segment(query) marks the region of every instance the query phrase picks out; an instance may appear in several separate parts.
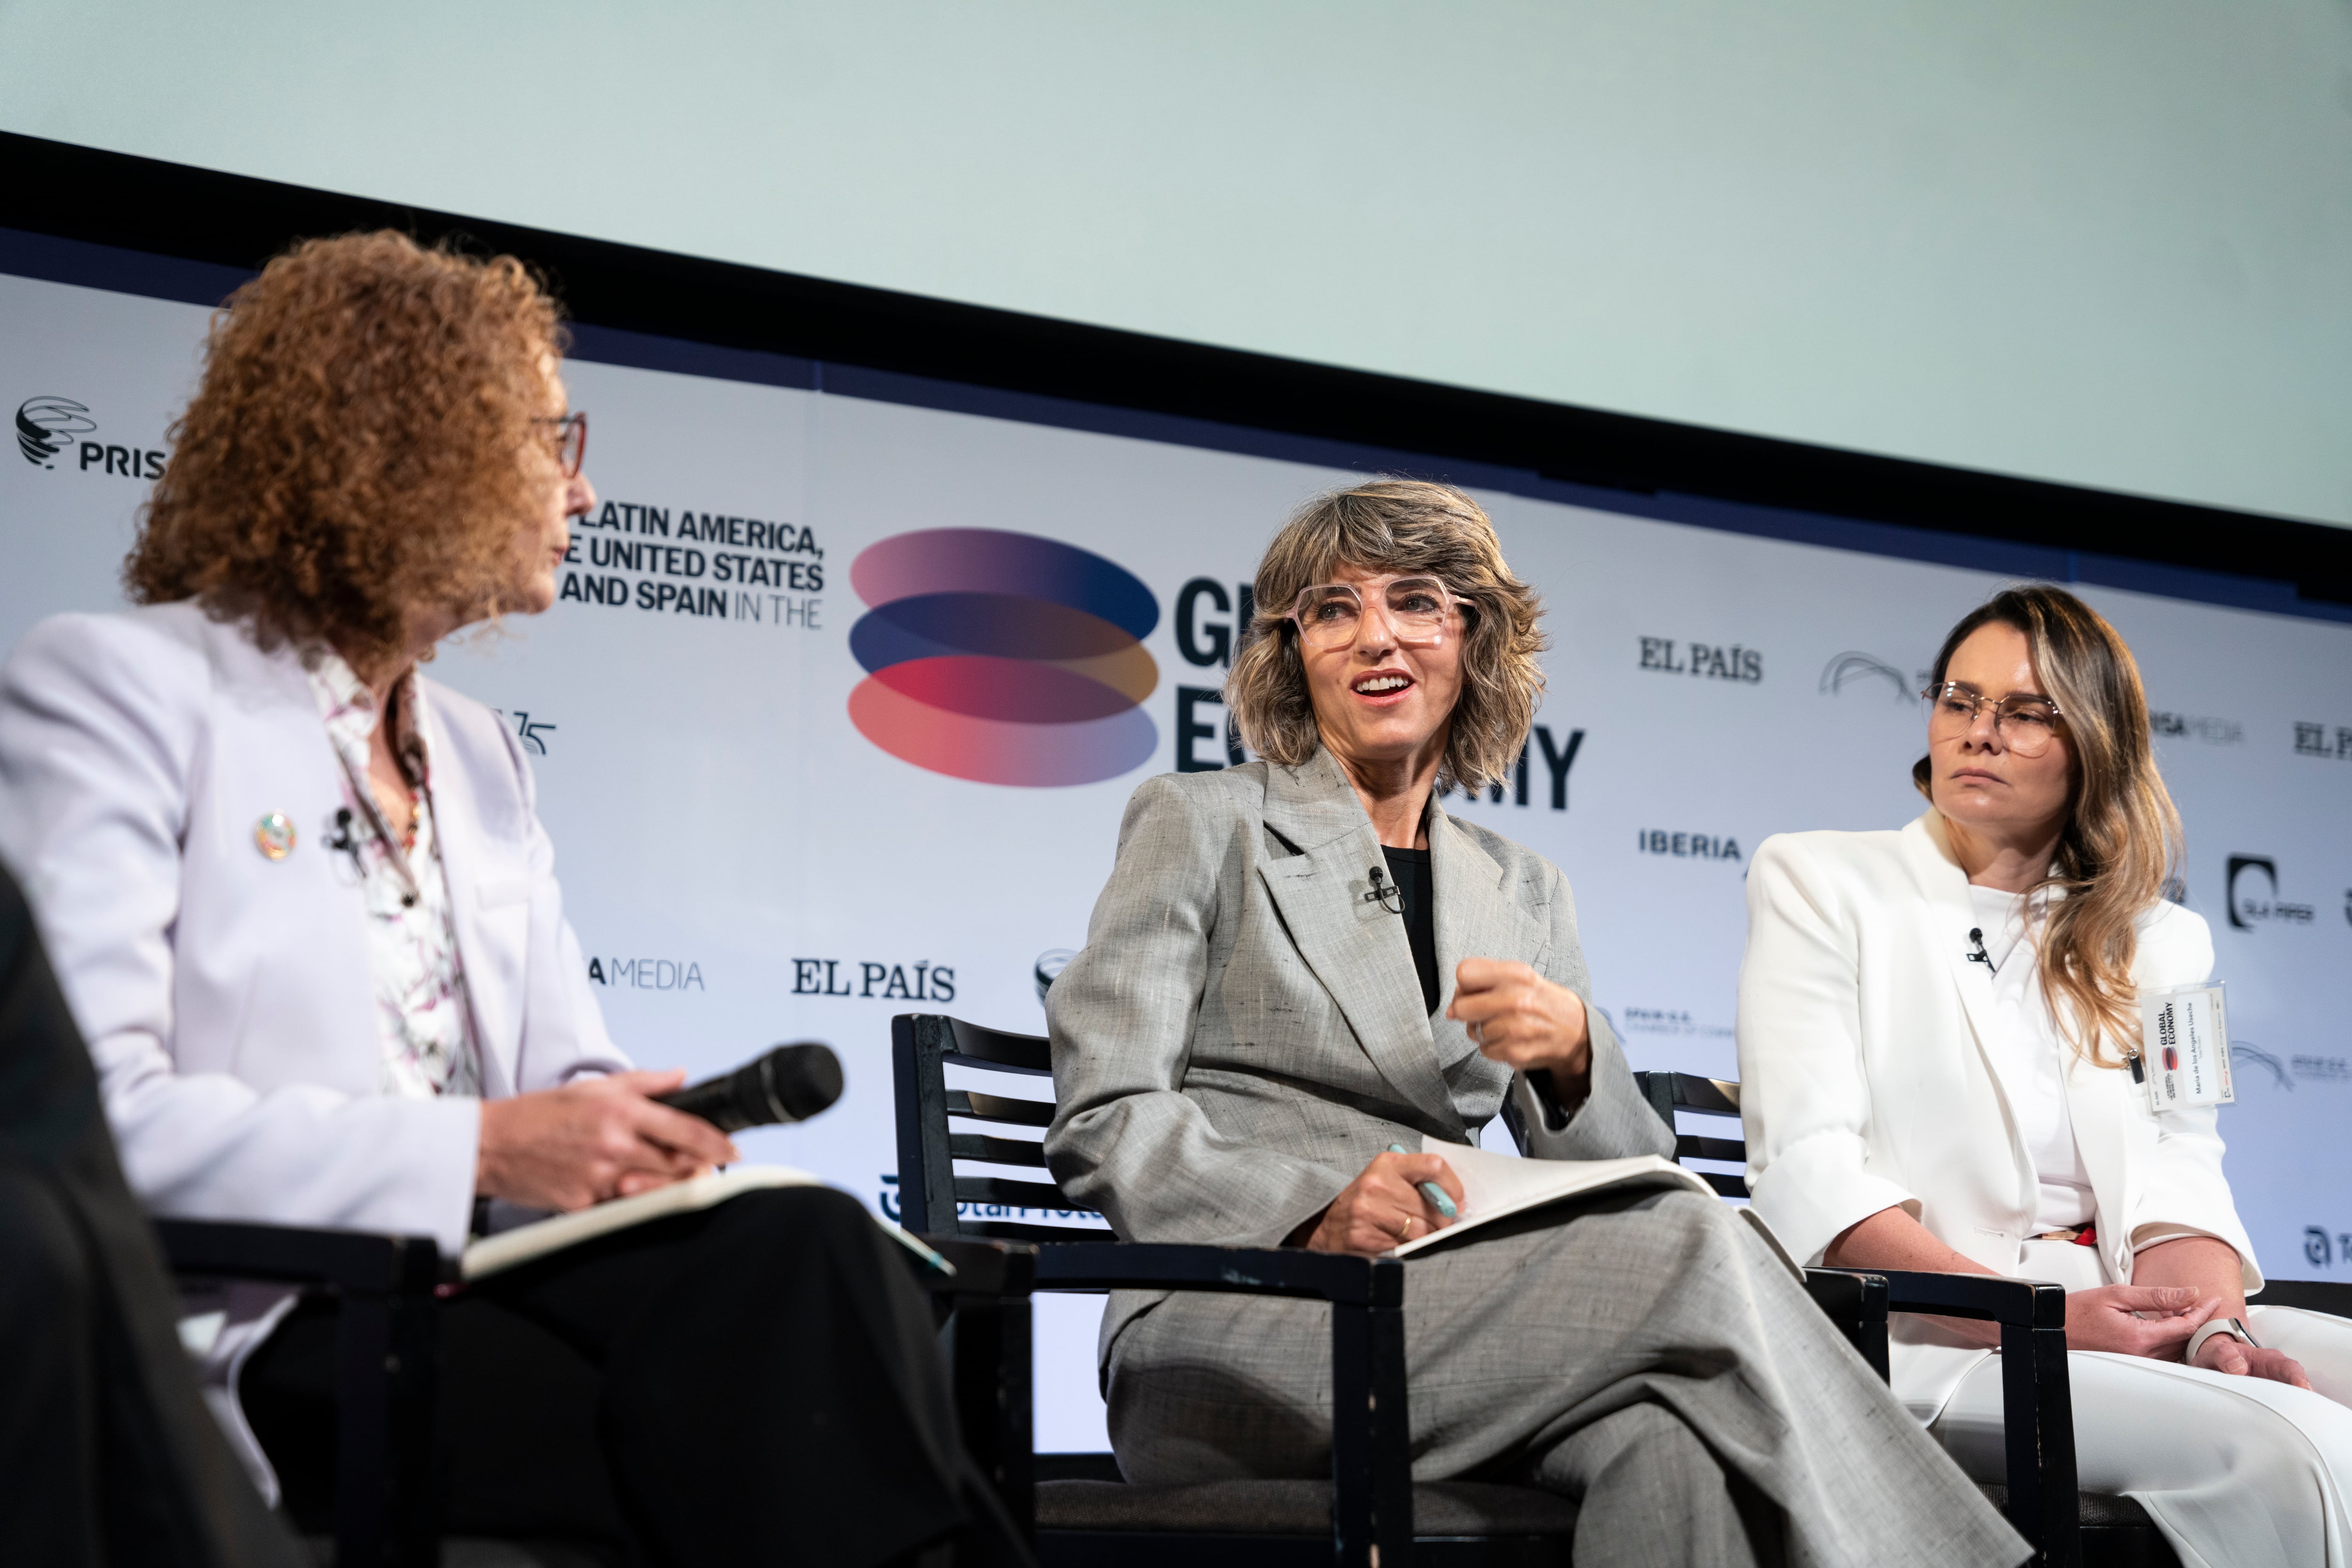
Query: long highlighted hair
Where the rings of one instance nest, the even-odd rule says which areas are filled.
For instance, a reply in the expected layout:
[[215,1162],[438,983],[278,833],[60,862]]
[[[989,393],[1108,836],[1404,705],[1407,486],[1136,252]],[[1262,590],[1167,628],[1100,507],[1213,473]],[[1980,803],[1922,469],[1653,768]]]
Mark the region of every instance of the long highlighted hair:
[[[1960,621],[1947,637],[1935,661],[1931,681],[1940,687],[1956,649],[1979,627],[1995,623],[2012,626],[2026,637],[2034,671],[2053,700],[2075,762],[2071,804],[2051,870],[2031,892],[2044,910],[2039,943],[2042,991],[2061,1029],[2095,1066],[2121,1067],[2124,1058],[2102,1048],[2108,1042],[2136,1038],[2139,1026],[2131,968],[2137,951],[2136,920],[2164,897],[2184,853],[2181,819],[2155,763],[2143,682],[2131,651],[2110,624],[2075,595],[2053,585],[2035,584],[2004,589]],[[1923,756],[1912,770],[1915,784],[1932,802],[1932,759]]]

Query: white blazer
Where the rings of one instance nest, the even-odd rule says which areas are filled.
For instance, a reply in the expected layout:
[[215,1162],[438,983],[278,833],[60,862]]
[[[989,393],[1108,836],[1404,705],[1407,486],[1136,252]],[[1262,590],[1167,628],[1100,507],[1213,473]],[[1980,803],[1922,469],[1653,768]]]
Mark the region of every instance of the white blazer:
[[[1946,1245],[2001,1274],[2021,1275],[2021,1245],[2034,1233],[2038,1179],[2008,1104],[2011,1092],[1987,1046],[1994,1026],[1991,976],[1969,959],[1968,932],[1978,921],[1939,814],[1931,809],[1900,831],[1775,835],[1759,845],[1748,877],[1749,931],[1740,977],[1738,1037],[1748,1174],[1754,1206],[1795,1258],[1816,1265],[1834,1237],[1871,1214],[1899,1205]],[[2184,1235],[2216,1237],[2236,1249],[2248,1291],[2263,1279],[2225,1179],[2214,1107],[2156,1116],[2126,1069],[2095,1068],[2069,1050],[2064,1080],[2074,1133],[2093,1188],[2101,1278],[2128,1283],[2137,1250]],[[2133,981],[2143,989],[2197,984],[2210,975],[2213,952],[2205,921],[2184,908],[2160,902],[2140,918]],[[1941,1395],[1906,1377],[1897,1346],[1896,1391],[1940,1406]],[[1956,1384],[1973,1356],[1940,1359],[1929,1382]],[[1912,1320],[1898,1320],[1897,1340],[1933,1340]]]
[[[60,983],[92,1051],[130,1184],[155,1214],[426,1234],[451,1251],[463,1246],[471,1215],[479,1104],[378,1096],[379,1047],[362,895],[347,856],[326,847],[344,796],[341,770],[297,654],[259,651],[241,624],[219,624],[188,602],[116,615],[55,616],[26,633],[0,671],[0,853],[24,883]],[[515,738],[488,708],[420,678],[418,716],[430,756],[432,800],[487,1098],[538,1089],[629,1065],[607,1037],[552,871],[552,847],[535,813],[533,779]],[[293,851],[274,862],[256,844],[256,825],[272,812],[294,823]]]

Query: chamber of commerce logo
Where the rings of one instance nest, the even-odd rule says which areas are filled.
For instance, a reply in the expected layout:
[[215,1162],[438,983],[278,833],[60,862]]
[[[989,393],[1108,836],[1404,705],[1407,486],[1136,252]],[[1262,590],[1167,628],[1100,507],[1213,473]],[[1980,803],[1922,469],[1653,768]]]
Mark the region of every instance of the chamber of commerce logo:
[[1157,601],[1141,580],[1100,555],[1049,539],[1006,531],[940,528],[896,535],[867,547],[851,565],[851,584],[869,609],[850,629],[850,651],[868,675],[851,692],[847,711],[861,734],[887,752],[927,770],[975,782],[1032,787],[1081,784],[1113,778],[1147,762],[1157,748],[1157,730],[1139,706],[1157,687],[1158,667],[1141,644],[1160,619]]
[[26,461],[44,468],[55,468],[55,458],[74,444],[74,437],[95,432],[98,427],[86,405],[68,398],[44,395],[29,398],[20,405],[14,419],[19,448]]
[[1736,1031],[1729,1026],[1700,1023],[1687,1009],[1628,1006],[1622,1010],[1621,1028],[1623,1033],[1733,1038]]

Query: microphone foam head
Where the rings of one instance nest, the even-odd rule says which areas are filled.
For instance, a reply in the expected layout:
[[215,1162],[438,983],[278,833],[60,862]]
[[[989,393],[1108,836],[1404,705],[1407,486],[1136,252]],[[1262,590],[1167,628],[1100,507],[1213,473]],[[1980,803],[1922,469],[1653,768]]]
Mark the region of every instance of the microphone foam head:
[[769,1086],[776,1101],[794,1121],[809,1120],[832,1106],[840,1098],[845,1083],[838,1056],[830,1047],[820,1042],[800,1042],[780,1046],[767,1058]]

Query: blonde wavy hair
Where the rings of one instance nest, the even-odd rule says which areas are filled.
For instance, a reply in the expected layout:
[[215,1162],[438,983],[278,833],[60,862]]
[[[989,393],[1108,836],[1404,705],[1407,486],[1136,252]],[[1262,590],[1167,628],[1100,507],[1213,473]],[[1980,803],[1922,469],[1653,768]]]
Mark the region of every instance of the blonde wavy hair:
[[249,618],[261,647],[330,643],[362,667],[404,651],[409,618],[422,607],[455,609],[464,621],[496,613],[513,570],[519,531],[543,504],[544,483],[519,456],[543,437],[548,361],[565,346],[557,304],[517,258],[479,259],[421,247],[403,235],[387,231],[305,241],[273,259],[213,317],[200,386],[172,431],[173,449],[122,571],[129,598],[142,605],[196,598],[221,619]]
[[[1988,624],[2009,625],[2026,637],[2034,671],[2055,703],[2075,763],[2072,802],[2051,871],[2031,892],[2063,891],[2064,897],[2047,899],[2040,941],[2041,984],[2045,1000],[2074,1047],[2098,1067],[2122,1067],[2101,1049],[2105,1041],[2137,1038],[2140,1026],[2130,968],[2137,952],[2136,920],[2165,896],[2184,852],[2181,819],[2155,763],[2147,703],[2136,659],[2114,627],[2077,596],[2053,585],[2036,584],[2004,589],[1959,622],[1946,638],[1933,666],[1932,685],[1942,685],[1951,658],[1969,636]],[[1932,803],[1932,759],[1924,756],[1913,768],[1914,783]]]
[[1301,590],[1328,581],[1342,563],[1370,574],[1425,574],[1438,577],[1463,605],[1462,684],[1436,784],[1440,791],[1457,785],[1471,791],[1505,778],[1517,764],[1544,687],[1538,595],[1505,563],[1493,523],[1462,490],[1434,483],[1385,479],[1317,496],[1296,510],[1267,548],[1255,574],[1253,610],[1225,685],[1225,699],[1243,741],[1262,757],[1287,767],[1305,764],[1320,742],[1291,610]]

